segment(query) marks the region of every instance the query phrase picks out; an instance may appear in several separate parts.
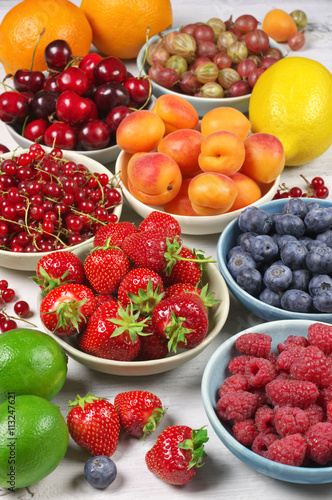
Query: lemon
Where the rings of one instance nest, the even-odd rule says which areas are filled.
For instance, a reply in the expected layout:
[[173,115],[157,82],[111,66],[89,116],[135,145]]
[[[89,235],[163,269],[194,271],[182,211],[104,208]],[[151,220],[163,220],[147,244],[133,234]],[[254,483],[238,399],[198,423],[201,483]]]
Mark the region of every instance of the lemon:
[[311,59],[300,57],[288,57],[280,60],[274,64],[261,75],[253,89],[249,105],[249,119],[252,125],[252,132],[265,132],[277,136],[282,143],[285,151],[286,166],[298,166],[309,162],[317,158],[327,150],[332,143],[332,75],[322,64]]
[[31,395],[23,395],[17,396],[13,393],[9,393],[7,399],[0,406],[0,486],[13,491],[17,488],[26,487],[41,480],[53,471],[62,460],[67,450],[69,437],[68,427],[57,405],[37,396]]
[[19,328],[5,332],[0,335],[0,404],[7,399],[8,392],[13,392],[17,395],[24,394],[30,394],[42,397],[51,400],[61,389],[66,379],[67,371],[67,358],[65,352],[54,339],[45,333],[31,329]]

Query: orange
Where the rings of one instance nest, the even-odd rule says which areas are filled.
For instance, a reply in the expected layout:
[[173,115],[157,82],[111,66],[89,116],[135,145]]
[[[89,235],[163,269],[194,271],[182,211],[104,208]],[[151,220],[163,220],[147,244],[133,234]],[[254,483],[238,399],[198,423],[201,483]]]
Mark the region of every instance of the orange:
[[271,38],[277,42],[287,42],[289,36],[298,31],[297,26],[294,20],[291,15],[284,11],[280,9],[274,9],[269,11],[264,18],[262,25],[262,30]]
[[7,73],[14,74],[17,69],[30,69],[34,48],[41,32],[45,27],[45,31],[38,44],[34,60],[33,70],[42,71],[46,69],[44,58],[44,49],[52,40],[63,39],[70,45],[73,55],[78,56],[84,56],[89,52],[92,40],[92,29],[83,11],[71,2],[67,0],[24,0],[12,8],[5,16],[0,26],[0,61],[3,65]]
[[135,58],[146,41],[147,28],[150,27],[149,37],[150,37],[172,26],[172,9],[170,0],[82,0],[81,4],[81,8],[85,13],[92,27],[93,33],[93,43],[98,50],[104,54],[113,56],[123,59]]

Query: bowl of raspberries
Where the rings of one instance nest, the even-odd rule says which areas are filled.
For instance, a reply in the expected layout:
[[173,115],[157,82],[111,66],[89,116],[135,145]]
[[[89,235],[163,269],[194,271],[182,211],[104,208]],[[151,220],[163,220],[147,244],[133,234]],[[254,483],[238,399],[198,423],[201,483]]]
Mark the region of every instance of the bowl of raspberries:
[[286,319],[307,319],[332,323],[332,202],[328,200],[305,198],[276,199],[258,206],[250,206],[243,210],[238,217],[227,226],[219,238],[217,246],[217,256],[219,268],[230,290],[243,305],[257,316],[267,321]]
[[205,368],[202,381],[202,397],[206,413],[215,432],[224,445],[239,459],[258,472],[283,481],[305,484],[321,484],[331,482],[332,464],[332,325],[308,320],[284,320],[264,323],[245,330],[226,340],[212,355]]

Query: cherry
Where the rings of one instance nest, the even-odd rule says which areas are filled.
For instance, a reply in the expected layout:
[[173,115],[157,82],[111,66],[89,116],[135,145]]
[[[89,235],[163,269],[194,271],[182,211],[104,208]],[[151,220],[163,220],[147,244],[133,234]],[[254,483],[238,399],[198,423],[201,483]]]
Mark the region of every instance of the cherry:
[[89,101],[71,90],[68,90],[61,93],[57,101],[56,106],[56,114],[59,119],[65,123],[75,126],[79,126],[86,122],[89,118],[92,111],[92,107]]
[[31,92],[34,94],[43,88],[43,84],[45,79],[45,75],[40,71],[33,71],[25,69],[20,69],[15,72],[13,77],[13,81],[15,89],[20,92],[27,92],[25,91]]
[[48,68],[58,71],[62,71],[66,67],[70,61],[72,57],[72,52],[70,47],[68,43],[64,40],[54,40],[47,45],[44,52],[44,56],[45,62]]
[[100,112],[105,115],[112,109],[117,106],[123,105],[126,106],[129,104],[130,98],[128,90],[122,85],[117,83],[106,83],[99,86],[96,91],[95,96],[95,102]]
[[51,90],[40,90],[32,99],[30,105],[30,111],[32,119],[41,119],[48,120],[49,116],[50,116],[55,112],[56,104],[57,98],[58,100],[59,93]]
[[18,328],[17,327],[17,323],[12,319],[6,319],[1,322],[0,327],[1,331],[4,332]]
[[25,138],[33,142],[42,140],[44,136],[46,129],[50,126],[49,122],[43,119],[36,119],[26,125],[25,129],[23,134]]
[[93,150],[106,148],[110,141],[110,133],[108,128],[105,122],[101,120],[91,120],[83,125],[78,134],[78,142],[80,147],[84,150]]
[[58,74],[53,74],[45,79],[43,83],[43,90],[50,90],[54,91],[59,92],[59,91],[57,83]]
[[89,86],[89,81],[88,77],[84,71],[77,67],[70,67],[60,73],[57,79],[57,85],[60,92],[64,92],[68,90],[72,91],[81,96],[88,90]]
[[124,118],[133,112],[132,110],[125,106],[116,106],[109,112],[106,118],[106,123],[111,133],[111,134],[115,135],[116,132],[119,125]]
[[10,124],[14,124],[22,122],[26,117],[28,113],[29,109],[29,105],[28,101],[25,96],[24,96],[18,92],[12,91],[7,91],[0,95],[0,120],[6,123]]
[[96,53],[90,53],[85,56],[82,59],[79,64],[79,68],[83,70],[86,74],[90,82],[94,82],[94,78],[93,71],[96,65],[103,59],[102,56]]
[[148,78],[136,78],[128,78],[124,83],[124,87],[128,90],[131,100],[138,104],[144,104],[147,100],[149,96],[150,90],[150,83]]
[[112,56],[108,56],[110,57],[103,58],[95,67],[93,71],[93,75],[95,82],[99,85],[106,83],[111,83],[113,82],[118,83],[122,83],[125,81],[127,72],[125,64],[120,60]]
[[0,144],[0,155],[4,154],[10,151],[8,147],[2,144]]
[[26,318],[29,314],[30,310],[29,304],[25,301],[24,300],[20,300],[14,304],[14,311],[18,316],[22,318]]
[[77,140],[75,131],[71,125],[63,123],[54,123],[47,128],[44,135],[44,139],[45,145],[51,147],[55,145],[61,149],[70,150],[75,149],[77,144]]

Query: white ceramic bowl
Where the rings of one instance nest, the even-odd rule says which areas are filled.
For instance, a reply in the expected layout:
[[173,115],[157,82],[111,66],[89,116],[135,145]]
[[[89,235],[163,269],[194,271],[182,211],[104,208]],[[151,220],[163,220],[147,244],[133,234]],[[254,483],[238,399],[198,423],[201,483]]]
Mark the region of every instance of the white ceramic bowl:
[[[67,353],[71,357],[78,362],[97,371],[113,375],[128,376],[135,376],[150,375],[165,372],[178,367],[194,358],[202,352],[220,332],[228,316],[230,302],[228,289],[223,279],[216,266],[212,263],[207,265],[203,277],[203,284],[208,283],[208,290],[215,293],[214,298],[222,301],[210,308],[209,313],[209,321],[210,325],[207,335],[201,344],[192,349],[179,351],[176,353],[169,354],[166,358],[156,360],[124,362],[100,358],[83,352],[79,350],[75,336],[64,339],[57,336],[51,332],[47,331],[63,348]],[[39,293],[38,298],[38,311],[40,307],[41,297]],[[84,250],[79,256],[84,258]]]
[[[111,162],[115,161],[117,157],[121,150],[118,145],[115,145],[102,149],[91,151],[76,150],[72,152],[92,159],[104,165]],[[20,147],[28,149],[33,142],[29,140],[24,137],[11,125],[5,124],[8,131],[11,136]]]
[[[157,98],[165,94],[180,95],[193,105],[198,113],[199,117],[203,117],[208,111],[217,107],[232,107],[244,113],[248,112],[249,106],[250,94],[243,96],[228,98],[204,98],[187,95],[167,89],[152,81],[154,95]],[[146,43],[141,49],[138,55],[136,63],[139,71],[142,70],[141,74],[148,75],[149,66],[147,62],[143,67],[144,58],[146,49]],[[277,47],[282,53],[284,57],[286,55],[286,51],[280,45],[270,38],[270,47]],[[149,39],[148,46],[149,46],[157,42],[160,37],[158,34]],[[179,31],[180,27],[176,27],[163,31],[162,34],[164,35],[172,31]]]
[[254,470],[273,478],[288,482],[306,484],[320,484],[332,482],[332,467],[296,467],[273,462],[253,452],[238,442],[233,436],[230,423],[222,422],[216,414],[217,392],[223,381],[230,375],[227,369],[228,363],[237,352],[235,348],[236,339],[242,334],[252,332],[271,334],[272,340],[272,351],[276,352],[277,344],[286,339],[289,334],[301,336],[307,336],[308,327],[315,321],[305,320],[284,320],[264,323],[245,330],[230,338],[218,347],[209,360],[203,374],[201,388],[203,403],[209,421],[214,431],[223,444],[239,459]]
[[[184,216],[172,214],[175,219],[177,219],[180,224],[183,234],[197,235],[202,234],[213,234],[222,232],[224,229],[232,220],[240,215],[241,210],[235,210],[235,211],[213,216]],[[120,177],[122,190],[125,198],[134,211],[144,218],[148,216],[153,211],[163,211],[162,206],[153,206],[147,205],[139,201],[129,192],[127,182],[126,175],[128,162],[132,155],[123,151],[122,150],[116,161],[115,167],[115,171]],[[267,184],[260,184],[262,192],[262,198],[254,204],[258,206],[271,200],[276,192],[280,182],[280,175],[274,182]]]
[[[50,252],[22,253],[16,253],[0,249],[0,266],[7,268],[25,271],[35,271],[38,262],[40,258]],[[99,173],[105,173],[111,177],[112,175],[108,169],[100,163],[88,157],[72,151],[63,151],[63,157],[76,163],[80,163],[87,167],[89,171]],[[72,252],[77,253],[83,248],[89,247],[91,245],[93,238],[90,238],[84,242],[74,246],[68,247]],[[17,148],[14,152],[6,153],[0,157],[4,159],[10,158],[14,155],[17,156],[28,150],[25,149]],[[114,214],[116,214],[119,221],[122,211],[122,203],[114,208]],[[43,149],[48,152],[52,150],[43,145]]]

